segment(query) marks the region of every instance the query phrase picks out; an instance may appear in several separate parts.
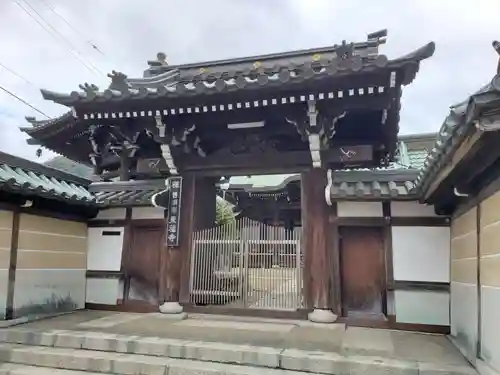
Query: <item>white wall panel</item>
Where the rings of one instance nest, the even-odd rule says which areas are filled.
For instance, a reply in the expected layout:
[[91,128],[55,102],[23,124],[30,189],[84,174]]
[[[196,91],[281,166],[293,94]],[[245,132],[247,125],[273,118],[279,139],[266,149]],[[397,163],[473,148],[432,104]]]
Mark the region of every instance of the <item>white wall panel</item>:
[[99,211],[97,215],[93,220],[116,220],[125,219],[126,215],[126,209],[124,208],[112,208],[108,209],[104,209]]
[[88,270],[120,271],[123,244],[124,227],[103,227],[101,228],[88,228],[88,242],[87,265]]
[[86,279],[86,302],[89,303],[116,305],[118,299],[122,299],[123,289],[120,289],[120,281],[117,279],[109,279],[91,278]]
[[439,215],[435,215],[434,206],[430,205],[421,204],[415,201],[392,201],[391,204],[391,217],[435,217]]
[[392,226],[393,267],[395,280],[414,281],[445,282],[450,282],[450,231],[449,227],[398,227]]
[[477,286],[475,285],[456,282],[451,282],[450,288],[451,292],[451,334],[454,338],[454,341],[461,350],[463,354],[467,356],[469,360],[474,361],[476,357],[476,347],[477,337],[478,317],[477,304],[478,300],[477,291]]
[[482,339],[481,356],[487,364],[500,373],[500,288],[496,287],[492,287],[482,286],[481,291],[481,305],[482,318],[481,322],[482,328]]
[[351,202],[343,201],[337,203],[337,212],[339,217],[383,217],[382,202]]
[[450,310],[450,294],[446,291],[433,291],[411,290],[395,290],[395,307],[396,321],[401,323],[424,324],[449,326],[450,322],[449,316]]

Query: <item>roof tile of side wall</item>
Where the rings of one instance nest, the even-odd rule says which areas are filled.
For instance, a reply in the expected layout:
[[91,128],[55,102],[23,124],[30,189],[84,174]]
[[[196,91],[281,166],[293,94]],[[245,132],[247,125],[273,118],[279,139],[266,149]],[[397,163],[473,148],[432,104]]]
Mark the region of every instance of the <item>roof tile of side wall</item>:
[[[365,181],[359,181],[359,183],[368,183],[363,187],[348,186],[338,187],[338,191],[342,193],[356,191],[372,191],[390,192],[385,195],[405,195],[409,194],[411,190],[415,188],[415,184],[416,172],[422,168],[428,153],[425,149],[409,149],[404,142],[400,142],[399,151],[400,155],[399,159],[388,167],[371,170],[365,169],[360,169],[340,170],[335,172],[358,172],[363,171],[375,173],[365,174],[365,179],[368,175],[371,180]],[[278,190],[283,188],[290,182],[300,180],[300,174],[277,174],[273,175],[249,176],[239,176],[231,177],[228,183],[223,187],[237,189],[258,191],[273,190]],[[385,175],[387,171],[407,170],[408,169],[416,171],[411,175],[415,175],[413,179],[409,179],[402,181],[394,181],[396,185],[392,184],[386,187],[372,186],[371,183],[377,183],[377,176],[381,176]],[[426,140],[436,138],[436,133],[425,134]],[[418,135],[412,136],[416,138]],[[355,181],[349,182],[354,183]]]
[[72,204],[82,204],[87,205],[92,204],[96,201],[93,196],[87,189],[90,181],[39,164],[1,152],[0,153],[0,190],[27,196],[35,196],[62,201]]
[[443,122],[434,146],[431,150],[424,163],[424,167],[421,171],[417,179],[417,187],[421,192],[425,192],[433,179],[447,162],[449,155],[451,155],[461,143],[464,137],[475,124],[476,120],[486,112],[500,109],[500,72],[493,77],[490,83],[485,86],[462,102],[451,107],[448,115]]
[[151,200],[154,195],[163,191],[165,191],[165,180],[148,180],[144,181],[137,181],[97,182],[90,184],[89,191],[95,196],[97,205],[101,207],[115,207],[148,206],[152,205]]

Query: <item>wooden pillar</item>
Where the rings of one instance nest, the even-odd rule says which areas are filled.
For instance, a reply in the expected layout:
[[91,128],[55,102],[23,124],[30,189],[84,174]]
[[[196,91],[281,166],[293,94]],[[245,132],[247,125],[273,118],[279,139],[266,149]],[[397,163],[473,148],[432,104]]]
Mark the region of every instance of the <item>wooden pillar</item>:
[[120,181],[128,181],[129,179],[129,173],[130,165],[129,152],[128,150],[124,145],[120,151],[120,173],[119,175]]
[[327,182],[325,170],[317,168],[301,174],[301,180],[302,224],[303,228],[302,237],[302,248],[305,254],[304,279],[307,307],[314,309],[309,315],[310,320],[323,323],[330,323],[336,320],[337,316],[332,311],[333,305],[333,282],[334,268],[332,262],[332,239],[329,235],[328,207],[325,200],[324,191]]
[[161,261],[161,271],[162,287],[161,294],[165,302],[179,302],[183,304],[189,303],[189,284],[191,256],[193,235],[194,231],[211,227],[215,224],[216,202],[216,198],[215,179],[206,177],[198,177],[191,175],[183,177],[180,211],[179,242],[179,247],[165,247]]

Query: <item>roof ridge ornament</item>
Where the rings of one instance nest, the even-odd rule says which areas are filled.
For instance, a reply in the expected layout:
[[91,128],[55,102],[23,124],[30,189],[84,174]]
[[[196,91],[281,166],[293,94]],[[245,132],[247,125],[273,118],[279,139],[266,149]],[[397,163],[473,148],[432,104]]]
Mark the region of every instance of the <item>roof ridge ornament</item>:
[[80,83],[79,88],[83,91],[89,96],[95,96],[96,94],[99,90],[98,86],[94,84],[90,84],[86,82],[87,83],[81,84]]
[[157,55],[157,61],[162,64],[160,65],[165,65],[165,66],[169,65],[167,61],[167,55],[163,52],[158,52]]
[[347,44],[345,39],[343,40],[341,45],[339,45],[335,44],[334,46],[337,57],[341,60],[346,60],[352,58],[354,54],[354,43],[350,42],[352,43]]
[[111,78],[111,82],[108,88],[110,90],[114,90],[119,91],[123,93],[129,91],[129,84],[127,80],[127,75],[121,72],[119,72],[114,70],[106,75],[110,78]]
[[381,30],[367,34],[367,40],[370,41],[376,41],[380,44],[381,44],[385,43],[388,35],[388,30],[386,29],[381,29]]
[[500,42],[496,40],[492,42],[492,45],[496,53],[499,55],[497,69],[497,75],[500,75]]

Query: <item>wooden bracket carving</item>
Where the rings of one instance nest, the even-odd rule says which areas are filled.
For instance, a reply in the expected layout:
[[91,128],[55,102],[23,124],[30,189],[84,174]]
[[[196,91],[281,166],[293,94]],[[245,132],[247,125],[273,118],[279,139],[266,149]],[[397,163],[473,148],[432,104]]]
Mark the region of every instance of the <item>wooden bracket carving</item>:
[[162,156],[166,163],[168,167],[169,171],[171,175],[177,175],[178,171],[172,156],[170,146],[167,144],[162,144],[161,147],[162,152]]
[[162,144],[167,144],[172,147],[181,147],[183,153],[192,153],[196,152],[200,157],[205,157],[206,153],[201,144],[201,140],[197,134],[196,136],[196,124],[188,125],[184,127],[176,129],[167,129],[161,115],[156,115],[155,118],[156,126],[158,129],[158,141]]
[[317,125],[318,112],[316,106],[316,102],[313,100],[308,101],[308,102],[308,108],[309,128],[313,131],[310,131],[308,137],[311,156],[313,168],[320,168],[322,163],[321,162],[321,156],[320,152],[321,148],[320,134],[323,135],[324,133],[323,129],[316,129]]
[[286,122],[293,124],[303,140],[309,143],[313,167],[317,168],[321,167],[321,150],[323,150],[327,144],[329,140],[333,138],[336,132],[335,127],[339,120],[345,116],[347,112],[338,113],[334,115],[323,115],[318,112],[315,101],[313,100],[308,101],[308,106],[306,114],[297,116],[293,119],[289,118],[285,118]]

